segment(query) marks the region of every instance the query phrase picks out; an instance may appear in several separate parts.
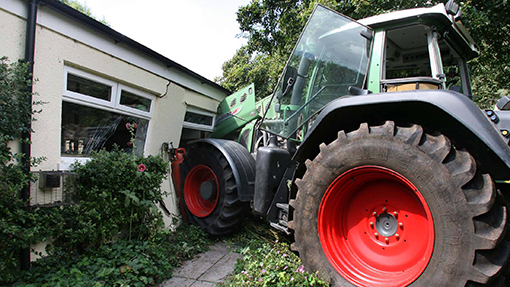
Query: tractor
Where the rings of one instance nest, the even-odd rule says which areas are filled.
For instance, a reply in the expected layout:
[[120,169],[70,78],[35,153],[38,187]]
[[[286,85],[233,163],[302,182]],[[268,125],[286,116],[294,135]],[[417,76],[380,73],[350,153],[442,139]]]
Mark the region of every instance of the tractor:
[[504,97],[494,110],[482,110],[473,102],[467,61],[479,55],[475,42],[460,21],[461,11],[454,1],[432,7],[403,10],[371,17],[356,21],[320,5],[312,13],[287,63],[273,94],[257,101],[253,84],[229,96],[219,104],[211,138],[199,139],[176,151],[173,176],[183,217],[212,235],[219,236],[232,232],[249,213],[263,217],[273,228],[290,235],[294,242],[291,247],[298,253],[307,269],[329,278],[334,286],[503,286],[510,247],[507,235],[508,209],[505,197],[509,193],[510,165],[509,133],[510,127],[510,98]]

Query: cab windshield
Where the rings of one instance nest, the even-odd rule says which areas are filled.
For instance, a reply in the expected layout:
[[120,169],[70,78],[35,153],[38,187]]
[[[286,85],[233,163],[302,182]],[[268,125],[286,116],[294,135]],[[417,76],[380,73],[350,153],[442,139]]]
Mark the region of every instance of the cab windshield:
[[363,88],[367,70],[372,38],[372,30],[340,14],[321,6],[317,6],[299,40],[289,60],[270,103],[261,126],[262,129],[286,138],[295,138],[300,139],[315,116],[325,105],[336,98],[348,95],[349,86]]

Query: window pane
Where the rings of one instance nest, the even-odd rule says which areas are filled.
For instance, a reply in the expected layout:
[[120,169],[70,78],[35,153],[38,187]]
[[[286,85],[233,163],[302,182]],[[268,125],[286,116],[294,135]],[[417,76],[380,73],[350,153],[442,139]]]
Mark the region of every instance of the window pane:
[[368,65],[372,31],[368,28],[346,17],[321,6],[317,6],[299,40],[288,62],[284,73],[280,79],[273,98],[261,126],[262,128],[286,138],[295,137],[299,138],[304,132],[298,134],[297,129],[307,123],[311,124],[316,114],[329,102],[340,97],[349,95],[349,86],[363,88]]
[[197,124],[212,126],[213,122],[213,117],[196,113],[191,112],[187,111],[185,115],[185,117],[184,121],[187,122]]
[[126,106],[133,108],[138,109],[142,111],[150,112],[151,100],[144,98],[129,92],[122,90],[121,95],[120,104]]
[[85,95],[104,100],[109,101],[111,100],[111,86],[110,86],[80,77],[69,73],[67,77],[67,90]]
[[130,141],[132,136],[128,127],[136,126],[133,130],[134,138],[135,154],[140,156],[142,155],[147,133],[148,124],[148,120],[133,117],[71,103],[63,101],[62,114],[61,147],[61,155],[73,157],[88,156],[94,151],[105,149],[110,152],[116,144],[120,149],[127,152],[131,152],[134,148]]

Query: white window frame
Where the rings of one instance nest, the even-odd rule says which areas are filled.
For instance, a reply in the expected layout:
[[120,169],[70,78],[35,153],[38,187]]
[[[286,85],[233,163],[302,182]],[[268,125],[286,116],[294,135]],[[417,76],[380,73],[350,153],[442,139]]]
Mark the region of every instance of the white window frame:
[[[118,110],[124,111],[128,113],[138,115],[141,117],[147,117],[152,118],[155,102],[156,97],[147,93],[127,86],[119,83],[117,91],[117,100],[114,107]],[[123,90],[136,95],[142,98],[150,99],[151,103],[149,108],[149,112],[144,111],[126,106],[120,104],[121,94]]]
[[[145,143],[143,149],[144,153],[148,142],[147,137],[149,134],[151,126],[151,121],[155,105],[156,98],[157,97],[148,93],[102,77],[71,67],[65,65],[64,69],[63,94],[62,100],[68,102],[85,106],[117,113],[130,116],[135,116],[149,121],[147,131]],[[111,87],[110,101],[102,100],[101,99],[78,93],[67,90],[67,82],[68,74],[71,74],[100,83]],[[150,107],[148,112],[126,106],[120,104],[120,101],[122,90],[150,100],[151,102]],[[68,170],[71,164],[77,161],[83,163],[91,159],[88,157],[67,157],[61,156],[59,167],[59,170]]]
[[[84,72],[80,70],[65,66],[64,69],[64,81],[63,98],[65,98],[86,102],[92,104],[101,106],[109,108],[114,108],[115,104],[115,96],[117,93],[117,88],[118,84],[112,81]],[[101,99],[71,91],[67,90],[68,75],[71,74],[87,79],[106,85],[111,87],[110,101],[103,100]]]
[[[102,109],[128,115],[135,115],[148,120],[152,119],[156,96],[111,80],[106,79],[71,67],[65,66],[64,69],[64,82],[63,97],[66,101],[98,108],[96,106],[104,107]],[[101,100],[97,98],[67,90],[67,79],[69,73],[77,76],[97,82],[111,87],[110,101]],[[149,112],[143,111],[138,109],[125,106],[120,104],[120,101],[122,90],[126,91],[141,97],[151,100]]]
[[212,117],[212,124],[210,125],[205,125],[199,124],[183,121],[183,127],[186,128],[204,131],[212,132],[213,130],[216,118],[216,114],[211,112],[206,111],[201,109],[189,106],[188,106],[186,110],[186,112],[192,112],[194,113]]

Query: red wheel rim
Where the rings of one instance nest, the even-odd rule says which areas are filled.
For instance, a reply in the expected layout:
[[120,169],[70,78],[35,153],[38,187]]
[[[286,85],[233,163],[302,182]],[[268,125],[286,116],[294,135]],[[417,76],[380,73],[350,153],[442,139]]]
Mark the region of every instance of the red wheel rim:
[[[198,217],[205,217],[212,213],[217,204],[219,196],[218,180],[214,172],[207,165],[197,165],[189,172],[185,180],[184,189],[184,198],[189,211],[194,215]],[[208,187],[208,193],[205,197],[203,185]],[[201,186],[202,188],[202,195],[201,192]]]
[[362,166],[343,173],[330,185],[321,201],[318,217],[318,229],[321,245],[329,261],[342,276],[352,283],[359,286],[406,286],[416,280],[423,272],[429,263],[434,246],[434,225],[430,210],[424,198],[415,186],[403,176],[389,169],[376,166]]

